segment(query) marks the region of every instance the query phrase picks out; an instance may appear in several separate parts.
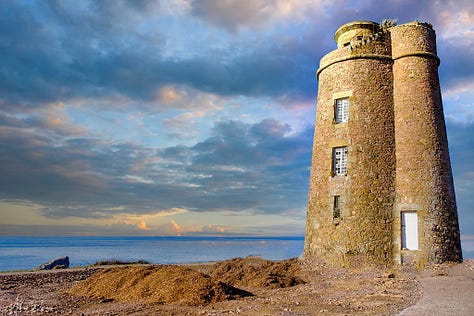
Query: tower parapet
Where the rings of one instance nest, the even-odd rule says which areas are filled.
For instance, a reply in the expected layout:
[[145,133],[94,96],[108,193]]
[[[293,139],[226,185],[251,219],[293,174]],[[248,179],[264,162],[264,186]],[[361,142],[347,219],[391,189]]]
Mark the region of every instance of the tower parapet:
[[319,81],[310,183],[304,256],[318,255],[330,261],[342,263],[349,254],[362,254],[370,262],[386,263],[410,261],[429,262],[462,261],[457,215],[437,71],[438,61],[434,31],[428,24],[415,22],[389,28],[382,28],[375,22],[359,21],[345,24],[336,31],[335,38],[338,48],[322,57],[317,74]]
[[355,22],[347,23],[338,28],[335,34],[334,38],[337,44],[338,48],[348,45],[355,40],[361,40],[365,37],[366,38],[378,33],[380,30],[379,24],[375,22],[369,21],[357,21]]
[[440,61],[437,55],[436,40],[435,32],[429,23],[411,22],[390,29],[391,36],[393,40],[392,45],[392,56],[394,60],[410,56],[417,56],[434,59],[439,66]]
[[320,61],[320,66],[317,72],[318,78],[321,71],[333,64],[353,59],[379,59],[392,61],[391,53],[390,36],[380,28],[377,23],[369,21],[361,21],[344,24],[337,30],[334,38],[338,46],[338,49],[327,54]]

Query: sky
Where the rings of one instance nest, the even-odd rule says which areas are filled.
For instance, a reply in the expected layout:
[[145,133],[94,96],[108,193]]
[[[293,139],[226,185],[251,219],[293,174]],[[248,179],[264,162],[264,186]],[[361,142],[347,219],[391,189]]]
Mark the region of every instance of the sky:
[[437,35],[438,52],[441,62],[439,70],[460,222],[461,235],[474,235],[474,1],[427,1],[389,0],[384,2],[355,0],[351,1],[226,0],[216,1],[168,0],[164,1],[76,0],[47,1],[2,0],[0,4],[0,235],[304,235],[317,86],[316,71],[321,57],[335,49],[334,32],[342,24],[357,20],[381,21],[387,18],[395,19],[401,24],[417,20],[432,23]]

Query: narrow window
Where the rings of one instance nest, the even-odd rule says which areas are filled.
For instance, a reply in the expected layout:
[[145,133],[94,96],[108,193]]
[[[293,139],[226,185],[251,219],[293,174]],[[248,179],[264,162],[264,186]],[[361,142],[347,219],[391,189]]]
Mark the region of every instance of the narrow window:
[[334,119],[336,124],[346,122],[348,122],[349,114],[349,105],[348,98],[340,98],[342,99],[337,99],[335,100],[335,104]]
[[340,205],[340,196],[334,196],[333,207],[333,219],[339,219],[341,218]]
[[333,174],[337,176],[338,175],[346,175],[347,173],[347,147],[335,147],[337,148],[333,148]]

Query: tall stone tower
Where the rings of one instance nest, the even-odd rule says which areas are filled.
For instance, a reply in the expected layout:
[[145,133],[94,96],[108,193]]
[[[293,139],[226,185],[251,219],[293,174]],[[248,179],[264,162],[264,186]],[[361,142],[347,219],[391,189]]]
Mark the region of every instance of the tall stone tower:
[[304,254],[305,256],[318,255],[330,261],[341,263],[353,254],[363,255],[370,263],[400,263],[404,262],[435,263],[447,261],[462,261],[456,206],[437,70],[439,62],[436,52],[435,33],[430,24],[414,22],[396,26],[385,23],[381,25],[368,21],[358,21],[342,25],[335,33],[338,48],[322,57],[317,74],[319,81]]

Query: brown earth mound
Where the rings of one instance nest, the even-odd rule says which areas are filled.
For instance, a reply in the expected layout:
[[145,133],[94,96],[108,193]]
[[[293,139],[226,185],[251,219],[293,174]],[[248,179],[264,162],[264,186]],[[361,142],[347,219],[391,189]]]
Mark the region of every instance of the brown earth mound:
[[300,269],[298,259],[295,258],[282,261],[271,261],[259,258],[236,258],[216,263],[211,269],[210,276],[225,283],[238,287],[271,288],[269,289],[289,287],[306,282],[298,276]]
[[220,301],[253,295],[250,293],[214,280],[210,277],[194,270],[178,266],[164,266],[146,266],[130,267],[107,269],[96,274],[71,288],[68,293],[72,295],[98,299],[104,301],[113,301],[185,305],[192,306],[201,306]]

